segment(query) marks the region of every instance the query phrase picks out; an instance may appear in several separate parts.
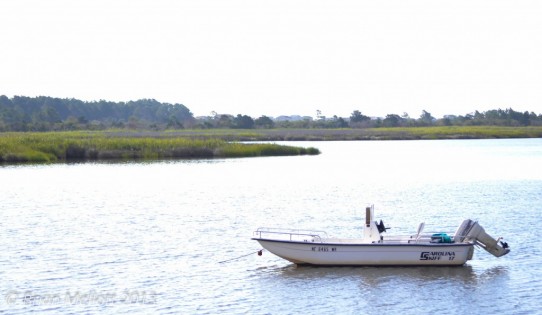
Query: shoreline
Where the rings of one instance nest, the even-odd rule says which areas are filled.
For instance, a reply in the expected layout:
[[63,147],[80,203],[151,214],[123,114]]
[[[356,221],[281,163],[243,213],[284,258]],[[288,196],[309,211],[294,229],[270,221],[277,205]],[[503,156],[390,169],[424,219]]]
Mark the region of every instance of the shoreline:
[[538,138],[542,138],[542,126],[526,127],[473,126],[465,127],[449,126],[445,127],[370,128],[364,129],[219,129],[156,131],[131,131],[121,130],[87,131],[33,132],[16,132],[0,133],[0,165],[24,163],[46,163],[57,162],[149,160],[169,159],[228,158],[271,156],[315,155],[320,154],[318,149],[268,143],[249,143],[264,141],[358,141],[481,139]]
[[162,138],[179,137],[198,139],[219,139],[229,141],[338,141],[409,140],[486,139],[521,138],[542,138],[542,126],[516,127],[484,126],[443,126],[439,127],[406,127],[353,129],[349,128],[339,129],[217,129],[206,129],[155,131],[102,131],[109,136],[154,137]]

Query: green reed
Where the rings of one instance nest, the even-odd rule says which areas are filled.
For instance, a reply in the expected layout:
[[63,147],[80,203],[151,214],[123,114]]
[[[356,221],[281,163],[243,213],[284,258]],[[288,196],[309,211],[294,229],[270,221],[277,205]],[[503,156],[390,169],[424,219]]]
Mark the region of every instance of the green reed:
[[49,132],[47,133],[10,133],[0,134],[0,162],[46,162],[79,160],[158,159],[181,158],[210,158],[290,155],[319,154],[319,150],[312,148],[307,149],[273,144],[251,144],[233,143],[218,139],[212,138],[201,139],[188,137],[153,137],[136,134],[126,134],[116,133],[109,135],[103,132]]

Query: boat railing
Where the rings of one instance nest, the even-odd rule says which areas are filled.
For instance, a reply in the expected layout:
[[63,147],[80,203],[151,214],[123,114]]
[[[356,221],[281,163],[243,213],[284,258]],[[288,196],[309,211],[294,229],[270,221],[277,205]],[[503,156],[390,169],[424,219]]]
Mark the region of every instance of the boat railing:
[[315,243],[321,243],[323,239],[328,238],[326,231],[308,230],[290,229],[261,227],[252,233],[254,238],[276,240],[293,241]]

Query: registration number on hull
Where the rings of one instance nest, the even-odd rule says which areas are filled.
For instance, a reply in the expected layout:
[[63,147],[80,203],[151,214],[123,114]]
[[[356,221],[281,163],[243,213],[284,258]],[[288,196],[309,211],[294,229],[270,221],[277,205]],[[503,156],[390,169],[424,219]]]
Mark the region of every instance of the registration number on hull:
[[312,249],[312,251],[323,252],[335,252],[337,251],[336,247],[320,246],[313,246]]

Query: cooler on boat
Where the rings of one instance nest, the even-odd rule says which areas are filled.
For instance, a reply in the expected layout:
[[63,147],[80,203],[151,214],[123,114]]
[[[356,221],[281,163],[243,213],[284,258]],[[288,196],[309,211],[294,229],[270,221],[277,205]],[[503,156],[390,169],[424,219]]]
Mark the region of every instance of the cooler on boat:
[[452,243],[452,240],[450,236],[445,233],[436,233],[431,236],[431,242],[434,243]]

